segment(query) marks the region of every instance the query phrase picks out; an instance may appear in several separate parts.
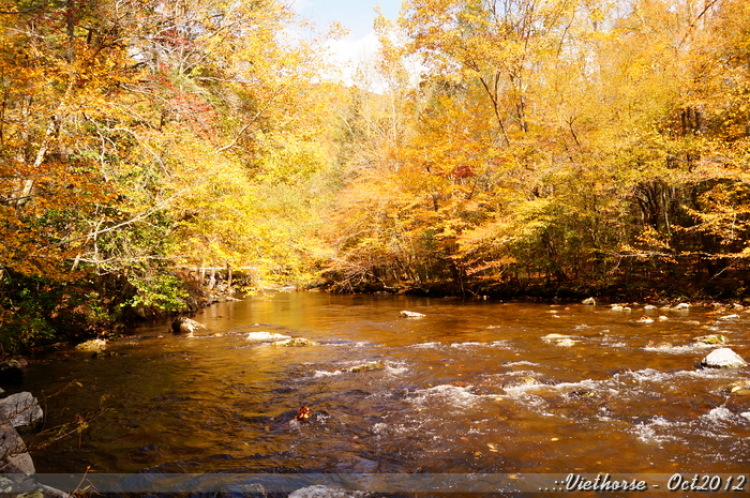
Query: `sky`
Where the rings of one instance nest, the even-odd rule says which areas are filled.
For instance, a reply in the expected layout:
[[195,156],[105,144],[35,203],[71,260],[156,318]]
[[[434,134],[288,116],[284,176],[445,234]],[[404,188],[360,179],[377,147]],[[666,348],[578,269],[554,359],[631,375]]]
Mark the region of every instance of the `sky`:
[[308,19],[316,24],[321,31],[333,22],[337,21],[350,30],[346,37],[331,44],[331,50],[339,61],[343,63],[350,59],[355,64],[365,59],[376,50],[377,45],[373,29],[373,22],[376,15],[374,8],[379,5],[384,16],[394,21],[398,16],[402,0],[286,0],[287,4],[301,16]]

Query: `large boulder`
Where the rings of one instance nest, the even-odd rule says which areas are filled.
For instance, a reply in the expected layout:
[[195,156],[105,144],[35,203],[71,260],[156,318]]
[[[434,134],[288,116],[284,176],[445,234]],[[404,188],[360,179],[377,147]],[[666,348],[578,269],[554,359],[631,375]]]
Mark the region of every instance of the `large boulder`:
[[739,368],[747,366],[747,362],[734,351],[729,348],[721,348],[713,351],[702,360],[701,365],[705,367],[716,368]]
[[180,316],[172,324],[172,329],[174,333],[178,334],[182,333],[187,334],[192,334],[198,330],[207,330],[207,327],[200,323],[192,319],[185,317]]
[[9,424],[15,427],[32,424],[43,419],[43,412],[37,399],[30,392],[21,392],[9,396],[0,400],[0,423]]

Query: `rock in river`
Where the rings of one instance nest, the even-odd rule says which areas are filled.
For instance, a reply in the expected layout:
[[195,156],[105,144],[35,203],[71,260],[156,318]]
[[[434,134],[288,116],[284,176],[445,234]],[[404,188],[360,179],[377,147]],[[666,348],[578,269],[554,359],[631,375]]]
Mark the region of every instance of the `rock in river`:
[[705,367],[716,368],[738,368],[747,366],[747,362],[730,348],[721,348],[713,351],[702,360],[701,365]]
[[559,347],[571,347],[578,342],[566,336],[560,334],[552,333],[548,334],[541,339],[546,342],[552,344]]
[[21,392],[9,396],[0,400],[0,423],[9,424],[15,427],[32,424],[43,418],[43,412],[36,398],[30,392]]
[[312,340],[304,338],[293,338],[287,340],[274,342],[270,345],[278,347],[303,347],[316,346],[319,344]]
[[186,317],[178,317],[172,324],[172,329],[174,333],[179,334],[181,333],[190,334],[194,333],[197,330],[207,330],[207,327],[200,323],[196,321]]
[[720,392],[730,394],[741,396],[746,396],[750,395],[750,379],[742,379],[723,386],[719,390]]
[[425,316],[426,315],[417,312],[407,311],[401,311],[400,314],[401,317],[410,318],[421,318]]
[[710,335],[696,337],[692,340],[697,345],[713,345],[724,344],[727,342],[725,337],[720,334],[714,334]]

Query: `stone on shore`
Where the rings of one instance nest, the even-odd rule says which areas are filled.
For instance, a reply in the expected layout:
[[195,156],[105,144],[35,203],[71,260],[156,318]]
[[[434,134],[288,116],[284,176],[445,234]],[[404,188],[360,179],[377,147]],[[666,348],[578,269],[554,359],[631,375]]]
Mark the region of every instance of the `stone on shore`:
[[713,351],[702,360],[701,365],[705,367],[714,368],[740,368],[748,365],[746,361],[730,348],[721,348]]
[[192,334],[198,330],[207,330],[207,327],[200,323],[192,319],[185,317],[178,317],[172,324],[172,329],[174,333],[178,334],[182,333],[187,334]]
[[43,419],[43,412],[36,398],[30,392],[21,392],[9,396],[0,400],[0,423],[9,424],[15,427],[32,424]]

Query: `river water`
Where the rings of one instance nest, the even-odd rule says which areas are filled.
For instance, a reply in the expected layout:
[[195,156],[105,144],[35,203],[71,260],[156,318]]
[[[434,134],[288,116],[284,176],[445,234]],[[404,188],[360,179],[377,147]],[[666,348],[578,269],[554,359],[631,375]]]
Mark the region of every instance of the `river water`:
[[[522,479],[524,475],[598,474],[714,476],[737,483],[750,472],[750,397],[722,392],[726,384],[750,380],[750,368],[722,370],[700,368],[700,362],[714,347],[693,345],[694,337],[720,333],[735,352],[750,360],[750,312],[692,306],[688,311],[647,310],[631,303],[632,311],[615,311],[603,305],[517,303],[383,296],[346,296],[307,292],[270,292],[236,302],[213,305],[194,318],[210,329],[191,337],[169,334],[167,322],[142,327],[108,347],[110,356],[94,360],[89,352],[63,350],[30,365],[23,388],[44,399],[48,427],[73,420],[76,414],[93,418],[87,430],[33,453],[38,473],[144,473],[341,474],[374,476],[427,475],[439,480],[452,473],[464,479],[487,475]],[[271,346],[271,334],[308,338],[319,343],[311,347]],[[313,410],[314,422],[302,424],[290,420],[303,403]],[[423,318],[400,318],[402,309],[425,314]],[[332,486],[320,496],[347,496]],[[95,412],[102,400],[107,411]]]

